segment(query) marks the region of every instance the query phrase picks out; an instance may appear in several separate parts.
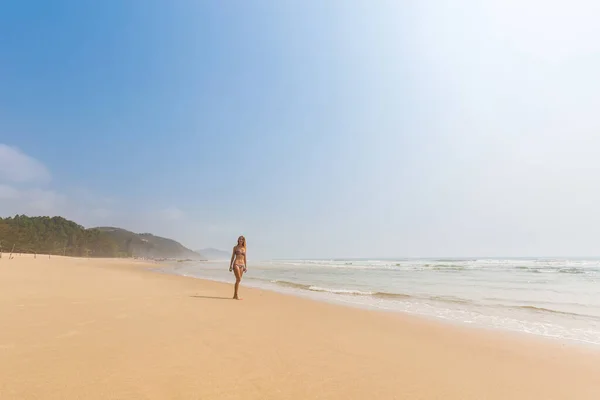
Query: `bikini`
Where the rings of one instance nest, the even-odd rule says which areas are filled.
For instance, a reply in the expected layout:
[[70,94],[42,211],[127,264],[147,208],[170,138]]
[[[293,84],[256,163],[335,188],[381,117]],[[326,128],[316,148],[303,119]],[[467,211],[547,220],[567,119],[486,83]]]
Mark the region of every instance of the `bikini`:
[[240,259],[240,256],[244,256],[245,254],[245,250],[243,249],[238,249],[235,251],[236,257],[234,264],[234,267],[237,266],[241,268],[242,267],[243,267],[245,272],[246,268]]

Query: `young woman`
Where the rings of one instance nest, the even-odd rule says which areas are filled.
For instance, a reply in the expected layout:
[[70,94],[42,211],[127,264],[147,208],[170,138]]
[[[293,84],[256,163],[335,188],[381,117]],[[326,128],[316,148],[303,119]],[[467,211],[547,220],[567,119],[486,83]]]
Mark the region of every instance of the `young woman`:
[[238,294],[238,290],[241,279],[243,275],[247,270],[246,255],[246,240],[244,236],[239,236],[237,244],[233,249],[229,271],[233,271],[235,275],[236,280],[234,290],[234,294],[233,299],[239,300]]

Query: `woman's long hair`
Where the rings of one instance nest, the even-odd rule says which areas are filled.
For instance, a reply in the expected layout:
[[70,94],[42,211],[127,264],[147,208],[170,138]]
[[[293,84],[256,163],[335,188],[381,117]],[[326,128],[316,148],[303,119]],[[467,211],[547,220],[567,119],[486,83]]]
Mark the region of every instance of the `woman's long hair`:
[[238,239],[238,245],[241,238],[242,242],[242,245],[245,251],[246,249],[246,238],[244,236],[240,236]]

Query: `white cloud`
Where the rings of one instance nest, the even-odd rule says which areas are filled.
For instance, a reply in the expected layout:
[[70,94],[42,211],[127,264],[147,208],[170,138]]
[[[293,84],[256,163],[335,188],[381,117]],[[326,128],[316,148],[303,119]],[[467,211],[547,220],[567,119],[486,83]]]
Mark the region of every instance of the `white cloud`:
[[30,189],[21,189],[0,183],[0,206],[3,216],[18,214],[37,215],[59,215],[68,209],[66,196],[51,190],[47,190],[38,188]]
[[49,181],[51,177],[50,173],[44,164],[34,158],[27,155],[22,152],[17,148],[0,143],[0,180],[19,183],[36,182],[43,183]]
[[48,169],[44,164],[15,147],[0,143],[0,182],[5,182],[0,184],[0,205],[3,215],[21,214],[36,215],[59,215],[68,209],[66,196],[53,190],[40,187],[40,185],[50,181],[51,175]]
[[5,200],[18,198],[20,194],[18,190],[8,185],[0,184],[0,201]]

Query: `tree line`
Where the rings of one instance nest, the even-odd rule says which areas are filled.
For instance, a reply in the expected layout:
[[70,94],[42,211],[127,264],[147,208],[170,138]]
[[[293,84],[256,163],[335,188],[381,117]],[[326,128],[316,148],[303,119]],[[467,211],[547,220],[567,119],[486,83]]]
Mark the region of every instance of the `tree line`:
[[22,214],[7,218],[0,218],[0,252],[50,254],[85,257],[125,257],[129,255],[110,234],[96,229],[87,229],[76,223],[61,217],[29,217]]

